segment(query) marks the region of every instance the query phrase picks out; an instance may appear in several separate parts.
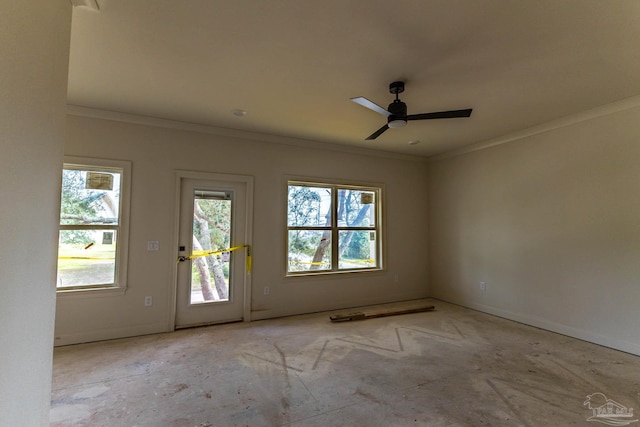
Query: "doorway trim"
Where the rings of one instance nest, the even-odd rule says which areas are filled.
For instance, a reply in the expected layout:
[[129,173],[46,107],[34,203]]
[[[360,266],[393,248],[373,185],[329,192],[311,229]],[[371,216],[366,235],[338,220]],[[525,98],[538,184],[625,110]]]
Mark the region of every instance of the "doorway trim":
[[[182,170],[175,170],[175,188],[172,249],[170,250],[173,267],[172,266],[171,284],[168,299],[170,305],[169,309],[168,330],[174,331],[176,326],[176,306],[178,287],[178,264],[176,261],[178,257],[180,218],[181,192],[181,183],[183,179],[208,180],[221,182],[238,183],[243,183],[246,187],[246,209],[245,220],[246,240],[244,244],[249,245],[253,253],[252,243],[253,231],[253,205],[254,177],[247,175],[228,174]],[[251,285],[252,271],[249,272],[244,269],[243,308],[243,322],[251,322]]]

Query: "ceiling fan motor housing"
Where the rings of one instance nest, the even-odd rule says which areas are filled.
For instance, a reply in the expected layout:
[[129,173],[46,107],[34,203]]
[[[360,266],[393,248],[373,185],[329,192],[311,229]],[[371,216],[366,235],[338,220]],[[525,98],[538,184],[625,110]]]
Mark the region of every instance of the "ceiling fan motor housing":
[[389,104],[388,108],[388,112],[392,114],[390,115],[398,116],[402,117],[407,115],[407,107],[405,103],[399,100],[394,100],[393,102]]
[[407,113],[407,107],[405,103],[397,99],[388,105],[388,112],[391,113],[388,117],[387,122],[389,127],[393,128],[402,127],[406,125],[407,119],[406,121]]

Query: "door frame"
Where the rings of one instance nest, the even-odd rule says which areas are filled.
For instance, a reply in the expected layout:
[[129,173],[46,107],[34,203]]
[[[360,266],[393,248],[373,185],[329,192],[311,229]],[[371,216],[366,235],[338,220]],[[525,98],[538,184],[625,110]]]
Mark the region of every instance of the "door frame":
[[[172,248],[170,252],[173,266],[172,269],[172,281],[168,298],[170,306],[169,308],[168,329],[174,332],[176,325],[176,307],[178,287],[178,251],[180,243],[179,239],[181,198],[182,179],[208,180],[212,181],[234,183],[240,183],[246,185],[246,197],[245,230],[246,238],[244,244],[248,245],[253,254],[252,244],[253,230],[253,205],[254,177],[247,175],[228,174],[218,173],[202,172],[183,170],[175,170],[174,224]],[[251,322],[251,284],[252,272],[248,272],[245,267],[244,271],[243,300],[243,322]]]

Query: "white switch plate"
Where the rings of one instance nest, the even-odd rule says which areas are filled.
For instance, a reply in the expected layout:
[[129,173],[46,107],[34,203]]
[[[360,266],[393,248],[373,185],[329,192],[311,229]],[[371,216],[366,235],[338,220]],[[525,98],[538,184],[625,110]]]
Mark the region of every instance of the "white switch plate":
[[483,292],[486,291],[486,283],[482,281],[483,282],[479,282],[479,286],[481,291]]
[[147,248],[148,251],[158,251],[159,249],[159,241],[148,241]]
[[144,303],[145,306],[152,306],[153,304],[153,297],[151,296],[145,296]]

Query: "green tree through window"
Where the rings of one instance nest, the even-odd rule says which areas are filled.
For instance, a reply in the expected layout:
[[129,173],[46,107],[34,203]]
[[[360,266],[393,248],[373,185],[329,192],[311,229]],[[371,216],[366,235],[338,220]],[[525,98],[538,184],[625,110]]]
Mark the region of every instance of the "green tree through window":
[[381,268],[380,257],[380,199],[381,189],[376,187],[347,186],[291,181],[288,186],[287,219],[288,274],[367,270]]
[[[122,197],[123,180],[125,168],[121,167],[95,165],[65,164],[62,173],[58,258],[57,288],[64,291],[81,289],[114,288],[123,286],[125,276],[126,252],[122,246],[123,238]],[[124,163],[128,172],[128,162],[102,161],[106,163]]]

